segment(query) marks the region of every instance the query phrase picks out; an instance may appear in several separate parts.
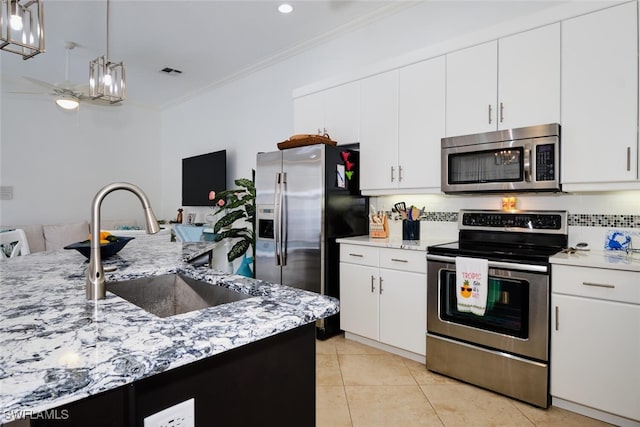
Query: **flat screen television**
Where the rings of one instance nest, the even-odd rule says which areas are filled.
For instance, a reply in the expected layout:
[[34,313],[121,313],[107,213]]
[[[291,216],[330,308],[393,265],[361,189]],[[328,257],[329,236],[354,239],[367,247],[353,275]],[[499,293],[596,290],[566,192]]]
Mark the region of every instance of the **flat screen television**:
[[214,203],[208,199],[209,192],[213,190],[217,192],[222,191],[226,189],[226,149],[214,152],[182,159],[182,206],[210,206]]

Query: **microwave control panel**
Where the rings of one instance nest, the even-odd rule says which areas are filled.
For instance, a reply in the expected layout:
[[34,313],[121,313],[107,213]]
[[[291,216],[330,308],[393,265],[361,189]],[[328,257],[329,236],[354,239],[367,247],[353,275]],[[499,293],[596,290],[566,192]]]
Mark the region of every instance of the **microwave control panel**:
[[555,181],[555,144],[536,145],[536,181]]

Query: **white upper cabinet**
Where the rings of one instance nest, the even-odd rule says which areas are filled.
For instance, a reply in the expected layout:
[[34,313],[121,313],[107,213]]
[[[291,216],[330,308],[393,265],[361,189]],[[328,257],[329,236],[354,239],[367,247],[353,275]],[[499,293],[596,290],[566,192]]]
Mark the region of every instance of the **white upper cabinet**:
[[389,190],[402,191],[440,192],[440,139],[445,136],[445,58],[441,56],[362,80],[361,85],[361,189],[368,194],[383,194]]
[[446,129],[447,136],[461,135],[558,122],[560,121],[560,24],[553,24],[451,53],[446,55],[447,66]]
[[373,189],[390,189],[397,188],[399,176],[398,165],[398,71],[394,70],[361,80],[360,127],[360,152],[361,168],[360,185],[362,190]]
[[498,47],[498,89],[497,122],[498,129],[510,129],[528,126],[560,122],[560,24],[554,24],[500,39]]
[[359,111],[360,101],[359,96],[360,86],[359,82],[353,82],[294,99],[294,134],[305,134],[328,133],[332,139],[341,144],[359,142]]
[[398,187],[404,189],[420,189],[424,192],[440,192],[440,141],[445,135],[445,56],[435,58],[399,69],[399,131],[398,162],[399,176]]
[[[567,20],[562,23],[562,160],[561,169],[563,189],[571,191],[571,184],[638,182],[638,142],[637,138],[638,112],[638,38],[637,3],[632,2]],[[614,185],[598,189],[615,189]],[[578,185],[575,189],[583,188]]]
[[324,127],[324,97],[323,92],[319,92],[293,99],[294,119],[294,134],[313,134],[320,133]]
[[446,55],[446,130],[447,136],[452,136],[491,131],[496,129],[497,69],[497,42],[494,41],[451,53]]

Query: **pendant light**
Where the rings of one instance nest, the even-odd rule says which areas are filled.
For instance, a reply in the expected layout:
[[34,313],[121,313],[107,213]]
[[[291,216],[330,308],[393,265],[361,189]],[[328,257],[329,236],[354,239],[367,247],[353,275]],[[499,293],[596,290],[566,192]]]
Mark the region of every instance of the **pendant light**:
[[44,42],[44,20],[43,15],[42,0],[0,0],[0,49],[20,55],[25,59],[29,59],[36,55],[45,51]]
[[106,55],[96,58],[90,62],[90,96],[94,99],[104,99],[112,103],[117,103],[123,101],[126,96],[125,71],[123,62],[115,63],[110,61],[109,56],[109,19],[110,5],[109,0],[107,0],[106,27]]

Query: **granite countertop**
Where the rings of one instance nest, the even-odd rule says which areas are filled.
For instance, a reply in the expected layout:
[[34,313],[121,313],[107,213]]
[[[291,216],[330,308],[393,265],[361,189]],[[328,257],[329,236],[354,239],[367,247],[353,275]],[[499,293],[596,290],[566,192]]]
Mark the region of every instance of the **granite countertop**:
[[116,265],[117,271],[105,274],[107,281],[128,279],[176,272],[254,296],[244,300],[166,318],[159,318],[109,292],[106,299],[95,302],[85,300],[85,271],[88,263],[85,257],[75,251],[65,250],[37,253],[0,262],[2,309],[0,313],[0,423],[59,406],[277,334],[337,313],[340,307],[337,299],[298,289],[203,268],[196,268],[185,262],[216,248],[215,242],[171,243],[165,235],[162,239],[141,237],[133,240],[118,254],[104,261],[104,265]]
[[628,254],[624,251],[593,250],[587,251],[577,251],[573,254],[563,253],[562,252],[550,257],[550,263],[554,264],[611,269],[640,272],[640,253],[634,253]]
[[426,251],[428,246],[450,242],[456,239],[451,239],[415,240],[403,240],[400,238],[395,237],[381,238],[373,238],[368,235],[362,235],[364,236],[359,236],[335,239],[337,243],[341,243],[371,246],[386,248],[402,249],[422,251]]

